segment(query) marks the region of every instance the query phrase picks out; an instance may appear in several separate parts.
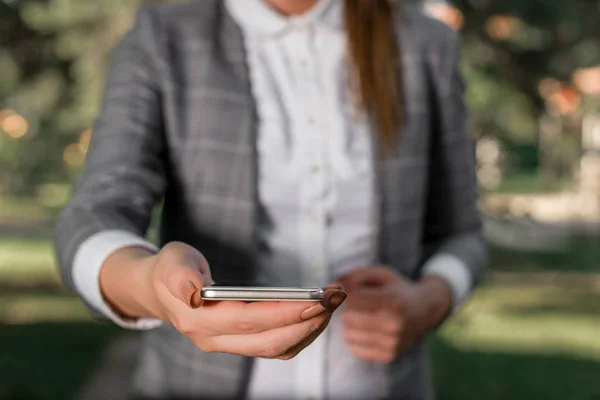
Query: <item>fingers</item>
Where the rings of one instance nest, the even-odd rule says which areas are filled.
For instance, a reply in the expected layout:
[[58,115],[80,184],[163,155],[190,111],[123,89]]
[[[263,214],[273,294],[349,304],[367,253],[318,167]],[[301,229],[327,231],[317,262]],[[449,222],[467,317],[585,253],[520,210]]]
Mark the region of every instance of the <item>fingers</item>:
[[343,291],[339,285],[329,285],[323,288],[324,292],[324,297],[321,303],[325,308],[328,312],[332,313],[347,299],[347,294]]
[[[324,299],[320,302],[263,302],[217,301],[206,302],[200,309],[194,310],[188,307],[178,308],[179,299],[191,305],[200,288],[204,285],[205,279],[198,269],[188,267],[194,263],[194,256],[180,251],[175,254],[167,255],[161,262],[169,262],[169,269],[162,278],[165,283],[161,289],[167,297],[163,301],[170,304],[170,321],[177,329],[192,340],[204,352],[222,352],[255,357],[288,359],[293,357],[317,338],[326,327],[332,314],[346,299],[346,293],[341,290],[339,285],[329,285],[324,288]],[[189,282],[189,287],[184,286]]]
[[393,361],[396,355],[400,346],[400,335],[397,335],[380,331],[375,331],[372,329],[359,329],[346,326],[344,334],[344,339],[350,350],[356,357],[366,361],[381,363],[389,363]]
[[315,340],[322,331],[326,328],[331,316],[328,312],[301,323],[282,327],[277,329],[273,329],[254,334],[234,335],[218,335],[213,337],[208,340],[207,347],[213,352],[224,352],[241,355],[272,359],[277,358],[287,359],[296,354]]
[[378,311],[387,309],[391,306],[390,302],[392,301],[387,290],[382,289],[360,288],[351,292],[346,302],[346,309],[373,313]]
[[367,267],[356,269],[338,280],[346,290],[352,292],[357,289],[363,287],[377,287],[385,285],[397,279],[397,274],[388,268],[379,266],[375,267]]
[[372,363],[388,364],[394,361],[395,357],[393,353],[387,352],[378,348],[359,346],[350,346],[350,350],[356,357],[365,361],[374,362]]
[[293,358],[297,355],[303,350],[311,344],[323,333],[327,326],[330,320],[330,318],[326,324],[322,325],[322,327],[317,330],[302,341],[289,349],[287,353],[282,356],[276,358],[283,360],[289,360]]
[[353,311],[346,309],[342,315],[342,322],[347,330],[351,330],[351,329],[399,336],[402,330],[402,325],[399,319],[385,313],[379,313],[375,314],[371,313]]
[[357,357],[367,361],[382,363],[391,363],[400,350],[403,328],[402,322],[391,314],[385,311],[381,311],[377,313],[369,313],[346,309],[342,315],[342,322],[344,325],[344,339],[353,354]]
[[164,284],[170,293],[191,308],[195,309],[202,305],[202,301],[200,291],[205,285],[209,285],[213,283],[208,262],[196,249],[182,243],[170,243],[164,247],[158,257],[157,263],[160,269],[160,273],[159,278]]
[[[325,329],[327,327],[328,323],[320,328],[301,342],[296,345],[290,349],[287,353],[282,356],[277,358],[284,360],[289,360],[293,358],[297,355],[304,349],[314,342],[318,337]],[[346,297],[345,292],[343,295],[337,294],[338,297],[330,303],[329,307],[333,307],[331,313],[342,304]],[[322,288],[326,292],[333,289],[336,290],[340,290],[342,286],[338,285],[328,285]],[[307,319],[305,315],[302,316]],[[308,314],[307,312],[304,314]]]
[[251,303],[227,301],[207,302],[202,308],[203,325],[210,327],[215,335],[233,335],[258,333],[304,322],[303,314],[308,311],[309,318],[326,312],[325,308],[318,303],[296,302],[255,302]]
[[346,342],[349,346],[356,346],[380,349],[391,352],[394,352],[399,340],[390,335],[360,330],[349,329],[345,331],[344,338]]
[[300,324],[322,314],[330,314],[336,310],[346,298],[346,294],[335,287],[326,289],[323,303],[301,302],[256,302],[250,303],[226,301],[220,302],[207,302],[202,308],[203,313],[202,317],[204,325],[211,327],[215,335],[227,335],[254,334],[296,324]]

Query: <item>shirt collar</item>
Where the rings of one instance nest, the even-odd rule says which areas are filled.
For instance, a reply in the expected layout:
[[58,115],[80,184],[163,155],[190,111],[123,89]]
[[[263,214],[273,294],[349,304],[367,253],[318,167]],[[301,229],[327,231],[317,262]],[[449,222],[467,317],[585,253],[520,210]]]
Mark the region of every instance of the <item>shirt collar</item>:
[[295,27],[316,24],[338,30],[343,29],[342,0],[319,0],[317,4],[305,14],[299,16],[287,17],[280,14],[270,6],[263,0],[225,0],[228,9],[230,13],[236,21],[245,31],[256,34],[270,36],[274,36],[282,34]]

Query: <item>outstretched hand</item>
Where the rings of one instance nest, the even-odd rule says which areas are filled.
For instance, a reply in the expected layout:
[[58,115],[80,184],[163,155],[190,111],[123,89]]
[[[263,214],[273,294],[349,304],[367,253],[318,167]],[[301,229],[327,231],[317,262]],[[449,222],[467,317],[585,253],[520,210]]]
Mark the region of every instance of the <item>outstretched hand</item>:
[[182,243],[171,243],[163,248],[154,260],[151,277],[157,305],[153,314],[169,323],[195,343],[197,347],[206,352],[222,352],[253,357],[277,359],[290,359],[312,343],[326,328],[334,311],[344,302],[346,295],[339,285],[324,286],[325,296],[321,303],[305,302],[263,302],[217,301],[203,302],[199,291],[205,286],[213,283],[208,262],[196,249]]

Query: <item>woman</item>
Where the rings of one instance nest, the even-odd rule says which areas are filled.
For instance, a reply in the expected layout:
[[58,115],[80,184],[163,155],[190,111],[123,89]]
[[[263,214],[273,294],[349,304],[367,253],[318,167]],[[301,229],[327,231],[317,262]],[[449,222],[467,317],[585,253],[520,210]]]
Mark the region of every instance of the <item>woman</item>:
[[[403,4],[384,0],[198,0],[186,3],[145,8],[115,54],[103,108],[95,130],[85,170],[71,202],[61,215],[57,229],[57,246],[64,279],[96,313],[128,328],[147,330],[134,381],[134,397],[155,399],[248,398],[432,398],[432,389],[423,338],[443,322],[481,277],[487,258],[477,206],[471,142],[467,136],[455,35],[447,28]],[[328,286],[323,304],[211,302],[203,304],[198,291],[212,282],[272,286]],[[143,238],[155,205],[164,198],[160,250]]]

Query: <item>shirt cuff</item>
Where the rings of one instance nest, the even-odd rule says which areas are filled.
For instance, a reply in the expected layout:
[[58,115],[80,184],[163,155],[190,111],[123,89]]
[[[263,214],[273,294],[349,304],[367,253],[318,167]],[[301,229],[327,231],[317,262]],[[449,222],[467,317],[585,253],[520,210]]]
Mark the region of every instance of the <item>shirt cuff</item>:
[[455,308],[467,299],[472,289],[473,283],[473,279],[472,274],[467,265],[456,256],[446,253],[442,253],[434,256],[427,261],[422,270],[422,276],[436,276],[440,277],[446,281],[450,287],[453,299],[453,308]]
[[117,230],[108,230],[93,235],[81,244],[75,255],[73,267],[73,279],[76,290],[86,303],[119,326],[130,330],[150,330],[162,325],[162,321],[154,319],[146,319],[128,320],[118,315],[108,304],[101,293],[99,277],[102,266],[112,253],[118,250],[128,247],[141,247],[154,252],[159,251],[156,246],[143,238],[127,231]]

